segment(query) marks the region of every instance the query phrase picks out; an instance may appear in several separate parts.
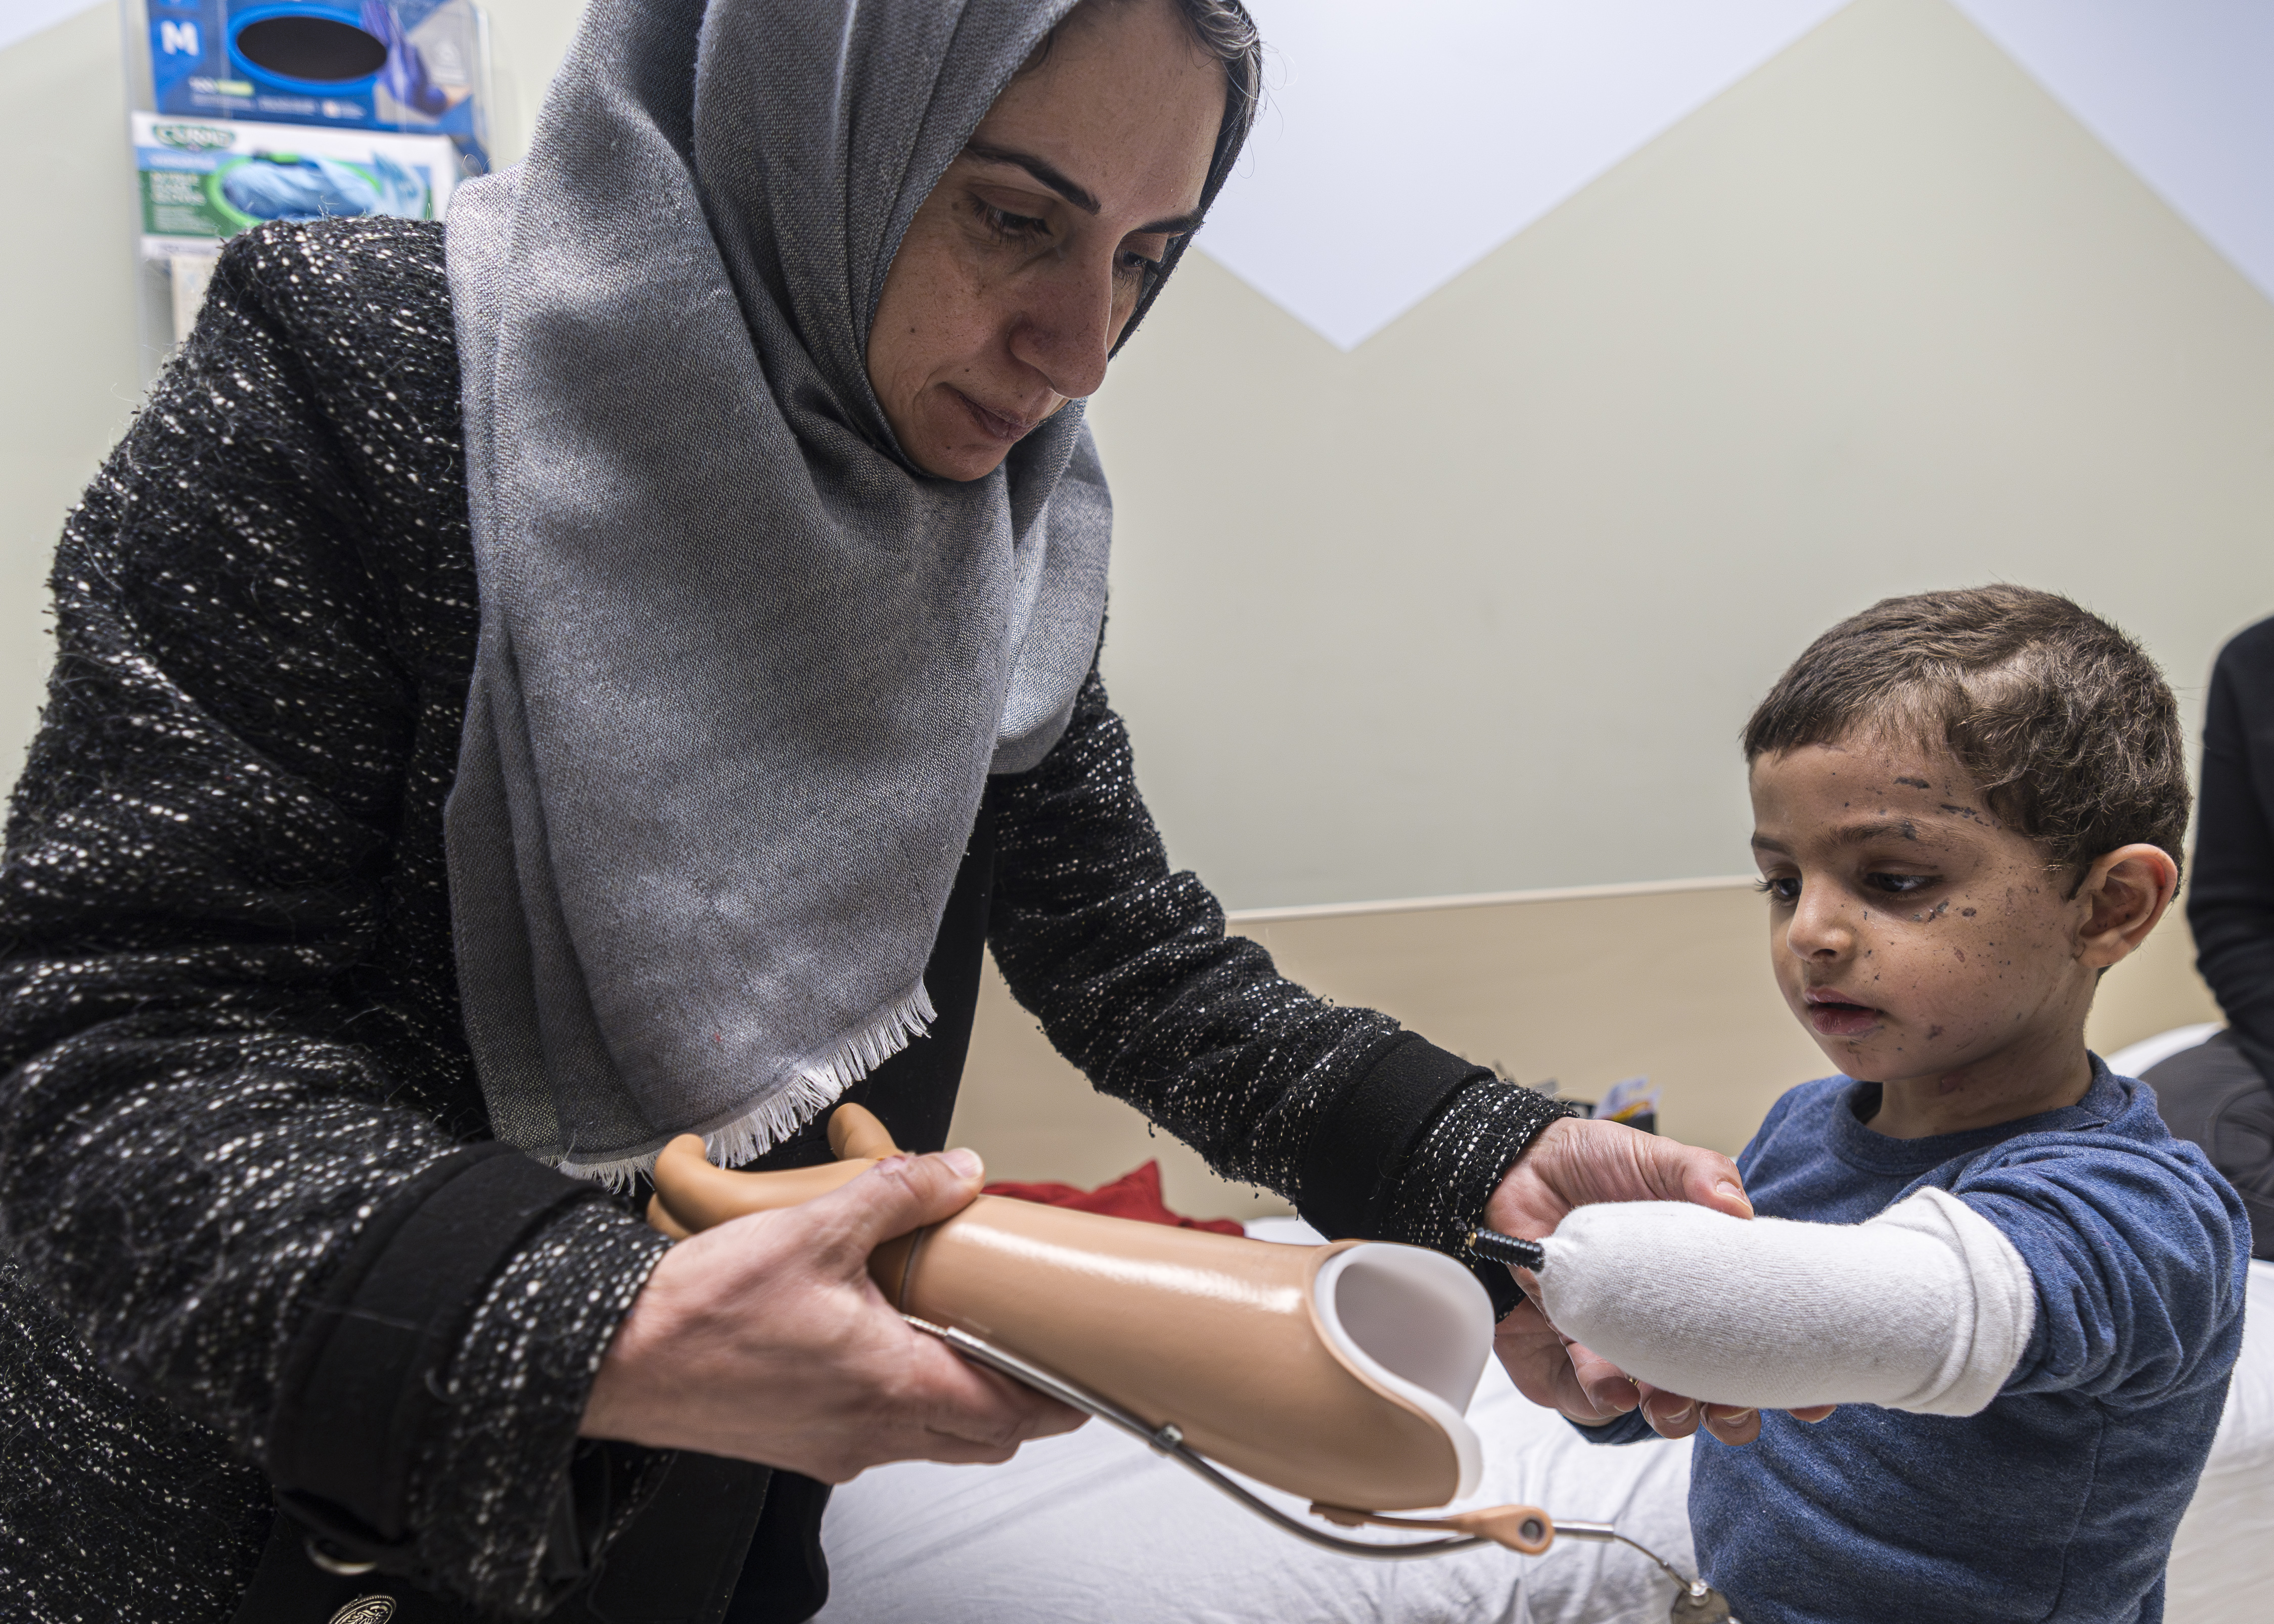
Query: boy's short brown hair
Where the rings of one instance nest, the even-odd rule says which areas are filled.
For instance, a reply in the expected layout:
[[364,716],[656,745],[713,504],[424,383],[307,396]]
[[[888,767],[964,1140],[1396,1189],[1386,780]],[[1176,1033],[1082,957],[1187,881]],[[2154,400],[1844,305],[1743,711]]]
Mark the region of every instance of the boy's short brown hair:
[[2081,864],[2135,841],[2156,845],[2179,861],[2191,801],[2176,701],[2154,661],[2119,629],[2059,595],[2000,584],[1884,599],[1819,635],[1780,679],[1751,717],[1742,737],[1747,761],[1861,733],[1888,733],[1949,750],[1979,784],[1992,808],[2008,826],[2044,845],[2056,865]]

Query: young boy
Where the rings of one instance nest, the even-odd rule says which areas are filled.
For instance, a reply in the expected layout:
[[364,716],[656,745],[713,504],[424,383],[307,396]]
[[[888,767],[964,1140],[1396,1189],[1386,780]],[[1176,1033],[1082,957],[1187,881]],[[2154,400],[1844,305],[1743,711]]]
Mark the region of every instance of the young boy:
[[[2240,1335],[2250,1230],[2238,1199],[2197,1149],[2166,1132],[2147,1086],[2116,1076],[2086,1049],[2082,1032],[2098,976],[2142,943],[2174,895],[2188,798],[2174,701],[2151,661],[2119,631],[2059,597],[2003,586],[1886,600],[1825,633],[1775,685],[1744,731],[1774,974],[1790,1007],[1842,1073],[1787,1093],[1740,1158],[1756,1219],[1664,1203],[1580,1207],[1551,1237],[1533,1292],[1555,1328],[1651,1388],[1763,1411],[1758,1441],[1739,1448],[1698,1440],[1690,1503],[1700,1566],[1746,1624],[1865,1619],[2153,1621],[2162,1616],[2165,1561],[2218,1425]],[[1639,1411],[1593,1429],[1606,1442],[1648,1435]],[[1814,1425],[1784,1411],[1841,1405]]]

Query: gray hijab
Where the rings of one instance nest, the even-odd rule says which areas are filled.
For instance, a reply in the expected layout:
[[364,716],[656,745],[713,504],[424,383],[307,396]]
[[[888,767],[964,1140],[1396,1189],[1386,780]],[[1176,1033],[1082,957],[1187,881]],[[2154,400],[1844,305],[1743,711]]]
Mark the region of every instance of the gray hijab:
[[1100,637],[1111,530],[1110,496],[1078,404],[1026,437],[994,475],[966,485],[919,475],[902,458],[865,373],[865,344],[885,276],[912,215],[998,94],[1071,0],[596,0],[545,103],[529,160],[459,192],[446,239],[461,358],[481,635],[446,834],[466,1026],[496,1134],[568,1172],[623,1183],[675,1134],[704,1134],[714,1161],[741,1162],[794,1132],[933,1018],[922,976],[988,775],[1030,769],[1061,735]]

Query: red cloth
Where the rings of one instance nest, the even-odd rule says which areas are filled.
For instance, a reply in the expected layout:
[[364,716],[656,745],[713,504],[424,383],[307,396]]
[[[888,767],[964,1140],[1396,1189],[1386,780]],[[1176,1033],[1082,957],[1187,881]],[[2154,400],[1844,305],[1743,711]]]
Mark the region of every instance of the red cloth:
[[1089,1192],[1060,1183],[992,1183],[983,1188],[988,1194],[1133,1220],[1235,1236],[1245,1234],[1241,1224],[1227,1219],[1197,1219],[1175,1214],[1164,1205],[1158,1161],[1149,1161],[1120,1177]]

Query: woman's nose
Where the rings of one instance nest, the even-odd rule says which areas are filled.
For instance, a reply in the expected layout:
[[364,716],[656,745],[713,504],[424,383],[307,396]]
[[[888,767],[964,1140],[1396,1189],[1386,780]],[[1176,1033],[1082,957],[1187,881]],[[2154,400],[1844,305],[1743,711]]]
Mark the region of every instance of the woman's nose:
[[1070,258],[1050,265],[1030,282],[1010,334],[1013,357],[1043,374],[1057,395],[1072,399],[1086,398],[1102,385],[1118,326],[1111,260],[1098,264]]

